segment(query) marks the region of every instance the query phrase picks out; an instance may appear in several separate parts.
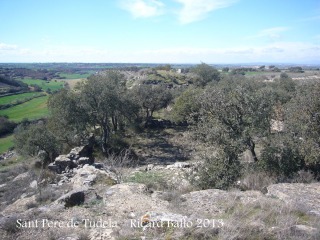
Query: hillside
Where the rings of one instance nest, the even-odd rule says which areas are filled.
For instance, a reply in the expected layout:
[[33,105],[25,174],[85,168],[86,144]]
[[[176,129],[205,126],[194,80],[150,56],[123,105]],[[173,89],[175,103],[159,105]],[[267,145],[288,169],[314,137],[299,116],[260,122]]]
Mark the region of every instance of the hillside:
[[[110,168],[113,159],[96,158],[93,165],[85,164],[86,154],[83,147],[72,149],[70,154],[58,157],[55,162],[57,166],[64,162],[79,158],[77,167],[59,174],[47,171],[41,176],[41,172],[30,165],[21,165],[1,171],[0,176],[4,183],[0,187],[3,193],[0,197],[2,217],[0,217],[1,235],[6,239],[139,239],[234,239],[234,235],[241,239],[318,239],[320,218],[320,183],[300,184],[302,183],[270,184],[262,191],[253,190],[243,191],[237,190],[225,191],[217,189],[199,190],[193,188],[188,177],[196,169],[198,164],[191,153],[194,146],[190,145],[189,138],[184,132],[166,131],[150,132],[151,138],[144,134],[140,135],[137,142],[139,162],[133,167]],[[184,156],[184,162],[178,161],[176,152]],[[174,148],[178,151],[167,151]],[[19,225],[19,229],[15,229],[15,225]],[[6,191],[15,186],[11,191]]]
[[5,239],[92,239],[112,239],[116,240],[151,239],[157,240],[172,239],[306,239],[317,240],[320,236],[320,185],[318,113],[320,86],[316,71],[302,70],[298,73],[291,73],[289,69],[276,72],[263,68],[216,69],[205,62],[188,69],[174,69],[169,65],[154,66],[150,68],[127,67],[121,70],[102,70],[85,78],[79,73],[64,71],[63,76],[69,79],[52,79],[48,81],[31,78],[20,79],[35,91],[0,97],[1,130],[3,134],[0,151],[11,149],[0,156],[0,235]]

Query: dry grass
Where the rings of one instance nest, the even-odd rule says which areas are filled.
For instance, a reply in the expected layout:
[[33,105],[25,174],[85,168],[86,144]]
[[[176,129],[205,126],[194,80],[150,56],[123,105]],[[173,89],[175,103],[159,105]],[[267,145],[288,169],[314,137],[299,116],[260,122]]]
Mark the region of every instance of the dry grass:
[[242,190],[255,190],[264,192],[269,185],[276,183],[277,179],[276,178],[271,176],[264,172],[258,171],[252,172],[254,171],[248,171],[250,172],[246,172],[240,181],[239,186]]
[[313,232],[315,233],[300,232],[299,234],[294,229],[296,225],[301,225],[301,224],[313,227],[319,222],[320,218],[314,216],[310,216],[302,210],[298,211],[296,206],[289,206],[271,199],[261,199],[258,201],[245,205],[238,203],[231,203],[230,207],[225,219],[225,224],[219,233],[219,239],[226,239],[230,240],[235,239],[318,239],[319,233]]

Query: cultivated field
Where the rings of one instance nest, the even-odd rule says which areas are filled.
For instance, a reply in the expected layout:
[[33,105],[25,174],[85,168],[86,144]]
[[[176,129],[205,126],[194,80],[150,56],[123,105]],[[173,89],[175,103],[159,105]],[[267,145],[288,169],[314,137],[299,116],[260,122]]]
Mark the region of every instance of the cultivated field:
[[7,109],[1,110],[0,111],[0,115],[5,116],[6,114],[11,121],[18,122],[22,121],[25,118],[29,118],[27,119],[32,120],[44,117],[48,115],[47,103],[48,97],[49,96],[44,96],[42,97],[36,98],[24,103]]
[[59,73],[60,78],[61,77],[64,77],[66,79],[80,79],[84,78],[84,79],[90,76],[92,74],[90,73],[84,74],[74,73],[70,74],[72,73]]
[[11,147],[13,147],[14,143],[13,142],[13,135],[11,135],[4,137],[0,138],[0,154],[6,151]]
[[26,98],[30,98],[41,95],[39,94],[41,93],[30,92],[26,93],[18,94],[2,97],[0,97],[0,105],[15,103],[16,101],[20,101],[26,99]]
[[41,89],[45,91],[49,89],[52,91],[58,90],[64,87],[62,82],[54,81],[48,81],[37,79],[21,79],[21,81],[29,85],[38,85]]

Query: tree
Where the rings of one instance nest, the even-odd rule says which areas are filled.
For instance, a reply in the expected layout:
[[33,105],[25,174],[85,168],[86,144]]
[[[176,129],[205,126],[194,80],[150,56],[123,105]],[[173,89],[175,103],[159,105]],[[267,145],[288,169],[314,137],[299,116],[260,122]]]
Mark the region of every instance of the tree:
[[203,63],[201,63],[193,68],[192,71],[192,72],[198,76],[198,78],[196,82],[194,83],[198,86],[204,87],[206,85],[210,82],[216,82],[220,81],[220,73],[213,67],[212,67],[207,64]]
[[315,171],[320,171],[320,83],[315,83],[313,84],[305,84],[299,87],[295,96],[287,103],[285,111],[285,115],[286,131],[292,139],[295,139],[299,148],[299,152],[304,158],[306,166],[312,168],[316,168]]
[[229,72],[230,68],[229,70],[229,67],[226,67],[222,68],[222,71],[225,72]]
[[272,104],[270,101],[270,92],[259,83],[247,80],[239,83],[235,83],[231,81],[222,82],[221,84],[206,89],[200,98],[201,107],[198,125],[196,129],[196,134],[203,140],[215,144],[221,148],[233,148],[232,152],[241,153],[247,150],[251,151],[254,161],[258,161],[255,149],[257,139],[267,135],[270,131],[270,124],[272,109]]
[[264,69],[265,71],[265,65],[263,65],[258,68],[263,71]]
[[223,189],[225,190],[232,186],[236,180],[240,177],[241,165],[239,160],[238,155],[233,152],[227,152],[219,150],[217,155],[207,154],[200,157],[205,160],[203,165],[195,176],[194,184],[202,189],[214,188]]
[[176,99],[174,106],[173,104],[173,117],[174,121],[179,122],[186,122],[190,120],[191,117],[194,123],[195,122],[198,116],[199,111],[200,107],[200,103],[198,101],[198,96],[200,95],[201,91],[198,89],[189,89],[185,91]]
[[89,122],[90,118],[84,107],[81,103],[81,93],[73,91],[68,91],[63,89],[58,92],[50,96],[48,102],[48,107],[50,112],[50,116],[48,120],[48,126],[51,131],[58,137],[59,141],[63,142],[70,146],[79,145],[81,141],[87,138],[89,134],[91,126]]
[[261,158],[259,162],[259,167],[270,174],[275,176],[287,178],[294,176],[292,175],[305,167],[304,161],[302,156],[299,152],[297,145],[297,139],[293,139],[286,134],[282,133],[275,133],[269,137],[261,153]]
[[61,145],[55,136],[52,132],[48,130],[47,126],[43,123],[37,123],[39,124],[20,125],[15,129],[14,133],[14,138],[15,148],[20,154],[32,156],[37,156],[42,150],[45,154],[45,158],[43,160],[46,162],[52,162],[58,155],[61,149]]
[[126,120],[130,121],[133,116],[134,116],[136,107],[126,96],[126,80],[120,72],[114,71],[107,71],[102,75],[92,76],[88,78],[88,80],[81,83],[76,87],[76,91],[68,91],[64,90],[59,93],[49,101],[49,107],[52,113],[52,119],[51,123],[57,121],[56,127],[60,127],[62,129],[68,129],[68,127],[74,130],[75,133],[81,136],[86,136],[89,132],[93,130],[100,135],[100,142],[102,151],[106,153],[111,135],[117,132],[124,122]]
[[117,71],[107,71],[103,76],[92,76],[88,78],[88,81],[84,82],[78,86],[77,90],[80,91],[80,104],[88,116],[89,120],[88,124],[101,132],[101,146],[103,152],[107,152],[107,144],[112,133],[118,131],[119,122],[122,117],[127,117],[132,113],[128,110],[129,102],[124,97],[126,93],[126,80],[123,74]]
[[168,105],[172,99],[172,95],[170,91],[163,85],[158,85],[142,84],[133,88],[131,94],[132,97],[145,113],[144,115],[145,121],[146,124],[150,119],[152,119],[154,112],[159,110],[168,106]]
[[7,134],[12,133],[14,129],[17,125],[17,124],[11,121],[6,117],[2,116],[0,116],[0,136],[3,136]]

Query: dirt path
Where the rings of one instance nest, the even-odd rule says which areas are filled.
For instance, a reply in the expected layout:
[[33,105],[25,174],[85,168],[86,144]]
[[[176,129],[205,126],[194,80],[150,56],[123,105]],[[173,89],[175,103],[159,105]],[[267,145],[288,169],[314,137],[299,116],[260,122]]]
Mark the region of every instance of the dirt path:
[[134,143],[133,148],[138,155],[142,164],[160,164],[164,165],[179,161],[185,161],[189,160],[192,149],[187,138],[187,132],[183,129],[165,129],[161,130],[150,130],[139,135]]

